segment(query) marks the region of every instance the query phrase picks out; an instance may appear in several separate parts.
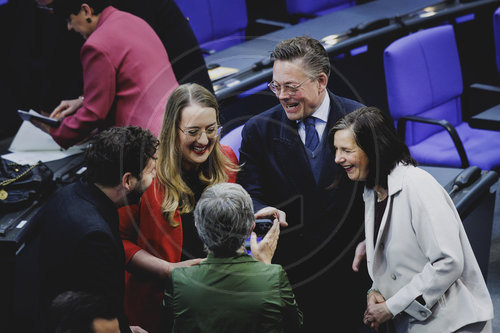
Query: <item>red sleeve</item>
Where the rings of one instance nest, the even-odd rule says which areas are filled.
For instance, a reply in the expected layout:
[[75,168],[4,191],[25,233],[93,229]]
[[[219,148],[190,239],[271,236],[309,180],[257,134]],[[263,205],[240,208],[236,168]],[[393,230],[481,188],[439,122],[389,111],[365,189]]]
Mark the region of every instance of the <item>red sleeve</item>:
[[[223,152],[230,160],[236,167],[238,164],[238,160],[235,153],[234,152],[231,147],[224,145],[220,145],[222,146],[222,150]],[[231,183],[235,183],[236,181],[237,172],[230,172],[228,175],[228,182]]]
[[129,264],[128,263],[135,253],[142,249],[141,247],[137,245],[137,239],[139,227],[139,213],[140,209],[138,204],[120,207],[118,211],[119,217],[119,227],[120,235],[124,247],[125,257],[125,264]]

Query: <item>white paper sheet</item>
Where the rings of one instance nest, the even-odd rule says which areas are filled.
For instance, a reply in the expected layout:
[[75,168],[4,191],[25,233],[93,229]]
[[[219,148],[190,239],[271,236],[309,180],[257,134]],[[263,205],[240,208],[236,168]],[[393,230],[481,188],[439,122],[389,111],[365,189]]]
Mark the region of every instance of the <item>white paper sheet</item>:
[[9,148],[10,153],[2,155],[2,157],[11,161],[21,164],[33,164],[39,161],[46,162],[60,159],[82,152],[86,145],[73,146],[68,149],[64,150],[54,141],[50,135],[44,132],[32,124],[28,121],[23,121]]

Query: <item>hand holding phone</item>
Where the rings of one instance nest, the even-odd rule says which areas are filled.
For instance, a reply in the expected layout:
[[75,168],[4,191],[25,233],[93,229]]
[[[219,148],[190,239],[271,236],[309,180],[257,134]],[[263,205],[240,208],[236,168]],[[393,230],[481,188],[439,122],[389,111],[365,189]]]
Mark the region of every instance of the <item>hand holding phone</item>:
[[262,218],[264,219],[256,219],[255,222],[255,226],[254,231],[259,239],[259,237],[261,238],[265,236],[269,230],[273,225],[273,221],[271,219],[267,218]]
[[[250,247],[252,256],[256,259],[260,261],[265,263],[270,264],[273,256],[276,249],[279,236],[280,232],[280,223],[276,220],[272,223],[270,219],[265,219],[267,220],[257,223],[256,221],[256,226],[261,224],[262,229],[267,230],[265,234],[258,243],[258,237],[255,231],[252,233],[250,239]],[[270,222],[271,224],[271,229],[266,229]]]

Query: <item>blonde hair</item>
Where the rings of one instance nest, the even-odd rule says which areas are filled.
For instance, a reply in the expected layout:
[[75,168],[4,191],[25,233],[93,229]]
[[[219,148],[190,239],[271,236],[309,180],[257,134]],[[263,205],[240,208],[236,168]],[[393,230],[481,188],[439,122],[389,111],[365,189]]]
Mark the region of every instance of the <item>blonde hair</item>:
[[[174,90],[170,96],[167,103],[160,135],[160,145],[158,151],[156,184],[164,194],[161,206],[161,212],[166,221],[174,228],[179,225],[174,220],[174,214],[178,208],[181,215],[194,211],[195,201],[193,192],[182,178],[182,154],[179,147],[178,132],[182,109],[191,105],[198,105],[215,109],[218,124],[219,122],[219,108],[215,96],[205,88],[197,84],[190,83],[181,85]],[[236,172],[240,169],[225,155],[217,137],[213,149],[207,160],[200,166],[198,176],[201,182],[207,186],[228,181],[228,173]]]

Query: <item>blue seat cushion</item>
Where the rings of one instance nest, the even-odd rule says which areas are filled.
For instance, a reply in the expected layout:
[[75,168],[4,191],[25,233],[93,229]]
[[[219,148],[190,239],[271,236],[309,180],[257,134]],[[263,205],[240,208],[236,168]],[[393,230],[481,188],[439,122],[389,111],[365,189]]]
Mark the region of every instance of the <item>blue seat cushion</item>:
[[[478,166],[482,169],[486,170],[490,170],[494,167],[500,166],[500,132],[476,129],[471,128],[467,123],[463,123],[455,127],[455,128],[464,146],[470,165]],[[429,165],[437,165],[455,167],[460,167],[461,163],[459,155],[449,134],[445,131],[440,131],[421,142],[415,145],[409,147],[411,154],[420,164]]]

